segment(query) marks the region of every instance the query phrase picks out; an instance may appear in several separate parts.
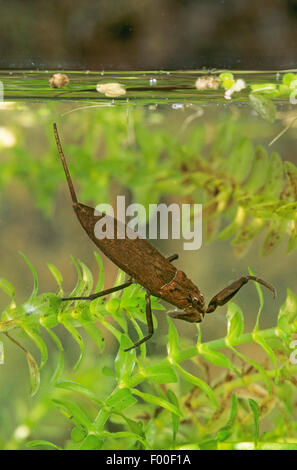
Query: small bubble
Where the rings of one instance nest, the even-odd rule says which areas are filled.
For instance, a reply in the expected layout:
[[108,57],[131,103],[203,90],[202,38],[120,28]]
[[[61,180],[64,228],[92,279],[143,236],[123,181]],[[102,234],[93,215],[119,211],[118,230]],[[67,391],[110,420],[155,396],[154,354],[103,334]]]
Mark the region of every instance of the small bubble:
[[157,84],[157,79],[153,78],[150,78],[149,83],[150,86],[153,87],[151,86],[156,86]]
[[176,103],[172,104],[172,109],[184,109],[184,105],[179,103]]

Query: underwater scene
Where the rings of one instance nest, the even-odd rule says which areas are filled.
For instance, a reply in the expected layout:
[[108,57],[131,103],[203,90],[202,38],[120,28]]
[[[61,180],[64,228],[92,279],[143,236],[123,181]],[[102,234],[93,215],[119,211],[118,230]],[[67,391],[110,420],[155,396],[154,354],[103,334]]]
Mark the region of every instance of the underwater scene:
[[[246,449],[297,449],[297,144],[297,73],[293,70],[275,72],[203,71],[193,72],[62,72],[1,71],[0,95],[0,449],[153,450]],[[114,217],[129,227],[122,237],[113,228]]]

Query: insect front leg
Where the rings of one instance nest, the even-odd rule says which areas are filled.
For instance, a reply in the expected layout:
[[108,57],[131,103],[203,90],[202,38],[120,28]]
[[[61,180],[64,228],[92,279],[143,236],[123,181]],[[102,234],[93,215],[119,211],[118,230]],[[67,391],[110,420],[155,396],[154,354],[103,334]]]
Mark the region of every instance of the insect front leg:
[[151,338],[154,332],[153,321],[152,315],[151,304],[150,292],[147,291],[145,296],[146,302],[146,317],[148,329],[148,335],[143,338],[134,344],[133,346],[126,349],[123,351],[128,351],[135,348],[139,346]]
[[273,286],[265,281],[255,276],[245,276],[234,282],[225,288],[213,297],[209,303],[205,313],[210,313],[214,311],[217,307],[226,304],[249,280],[255,281],[261,284],[273,292],[275,298],[276,292]]
[[119,290],[125,289],[125,288],[129,286],[133,283],[133,279],[131,279],[125,283],[121,284],[121,285],[110,288],[97,293],[92,294],[88,296],[68,297],[62,298],[63,301],[74,300],[89,300],[91,301],[97,298],[108,295]]
[[169,262],[171,262],[177,260],[179,256],[178,254],[174,254],[166,258]]

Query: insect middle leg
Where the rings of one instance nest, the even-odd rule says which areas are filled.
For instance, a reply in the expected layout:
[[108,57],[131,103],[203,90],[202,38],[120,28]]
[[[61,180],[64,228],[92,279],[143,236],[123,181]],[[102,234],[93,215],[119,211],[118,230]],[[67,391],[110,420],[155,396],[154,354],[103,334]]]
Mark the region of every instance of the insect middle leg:
[[153,322],[151,306],[150,292],[147,291],[145,296],[146,302],[146,317],[148,329],[148,335],[144,337],[133,345],[133,346],[126,349],[123,351],[128,351],[135,348],[139,346],[151,338],[154,332]]
[[129,286],[133,283],[133,279],[131,279],[126,282],[118,286],[115,286],[97,293],[92,294],[88,296],[67,297],[61,299],[64,301],[71,300],[90,300],[90,301],[100,297],[105,296],[114,292],[124,289]]
[[210,313],[214,311],[217,307],[226,304],[249,280],[253,280],[263,285],[267,288],[273,292],[275,298],[276,292],[273,286],[265,281],[255,276],[249,276],[242,277],[225,288],[213,297],[209,303],[205,313]]

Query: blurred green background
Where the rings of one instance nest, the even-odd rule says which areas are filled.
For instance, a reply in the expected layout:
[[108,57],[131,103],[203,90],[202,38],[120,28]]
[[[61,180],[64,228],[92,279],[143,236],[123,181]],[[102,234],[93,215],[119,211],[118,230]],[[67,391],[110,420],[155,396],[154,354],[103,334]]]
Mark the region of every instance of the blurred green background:
[[[130,202],[187,202],[187,190],[174,173],[180,193],[172,184],[156,184],[176,163],[175,138],[185,146],[194,133],[197,155],[206,158],[218,135],[218,130],[222,123],[235,122],[237,137],[248,137],[253,143],[266,145],[275,135],[277,129],[254,114],[247,105],[234,104],[227,111],[222,103],[204,108],[202,114],[181,133],[182,125],[194,110],[185,108],[175,109],[168,105],[156,107],[143,106],[104,108],[92,108],[74,112],[64,117],[64,113],[77,107],[75,103],[3,103],[0,118],[0,140],[1,152],[0,175],[1,190],[0,207],[0,276],[15,284],[18,302],[23,302],[32,291],[32,274],[17,251],[25,253],[37,270],[41,292],[56,292],[56,284],[46,265],[48,261],[57,266],[64,276],[64,291],[69,293],[76,281],[76,274],[69,254],[87,263],[96,279],[97,267],[93,253],[96,248],[81,228],[72,209],[63,171],[52,132],[52,123],[57,122],[71,173],[81,201],[95,206],[99,202],[114,202],[117,194],[125,194]],[[164,255],[179,253],[179,260],[174,263],[186,273],[205,295],[207,300],[229,283],[245,274],[250,266],[257,275],[270,282],[277,288],[278,296],[275,301],[265,290],[265,307],[262,318],[262,326],[267,328],[275,325],[278,311],[286,296],[286,287],[296,288],[296,251],[287,256],[285,241],[267,258],[259,256],[263,235],[253,242],[247,256],[237,259],[229,241],[203,241],[202,247],[198,252],[183,251],[182,241],[168,240],[152,241]],[[26,361],[22,352],[4,337],[5,361],[0,370],[0,418],[1,422],[0,441],[4,445],[14,448],[21,444],[26,434],[26,428],[19,428],[29,419],[33,437],[50,439],[62,443],[69,432],[69,426],[56,411],[51,410],[47,393],[48,379],[54,368],[56,350],[48,340],[50,361],[42,372],[42,385],[39,399],[29,397],[29,381]],[[105,365],[112,366],[117,345],[113,337],[103,328],[106,344],[104,354],[100,357],[96,348],[86,336],[87,353],[82,367],[74,374],[71,369],[78,356],[78,348],[69,334],[59,326],[57,330],[65,348],[66,364],[66,376],[96,387],[100,397],[108,387],[108,378],[102,379],[102,369]],[[243,309],[247,331],[253,326],[257,314],[258,300],[254,286],[248,284],[235,299]],[[223,337],[226,331],[225,306],[207,317],[201,326],[204,341]],[[168,329],[165,312],[157,312],[158,328],[148,346],[150,354],[166,356],[165,342]],[[283,158],[296,163],[295,149],[296,137],[294,128],[275,144],[274,149],[279,151]],[[196,339],[197,330],[192,324],[176,321],[176,325],[185,344]],[[105,287],[111,287],[118,269],[102,255],[106,274]],[[262,353],[256,344],[249,346],[242,346],[241,350],[258,360]],[[22,335],[14,334],[37,358],[39,354],[34,345]],[[1,308],[5,308],[8,298],[2,291],[0,297]],[[280,115],[279,129],[288,117],[282,108]],[[210,367],[210,373],[215,377],[218,372],[217,367]],[[34,418],[37,428],[34,436]]]

